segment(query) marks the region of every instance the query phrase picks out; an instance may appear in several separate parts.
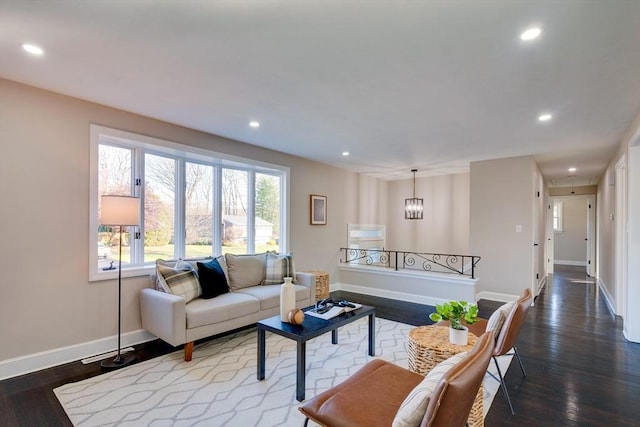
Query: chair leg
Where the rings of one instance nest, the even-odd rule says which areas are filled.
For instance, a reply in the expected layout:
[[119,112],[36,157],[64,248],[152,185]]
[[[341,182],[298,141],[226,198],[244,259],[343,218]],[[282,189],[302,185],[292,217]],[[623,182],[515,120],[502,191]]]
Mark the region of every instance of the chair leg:
[[504,394],[509,405],[512,415],[516,414],[515,413],[512,405],[510,399],[507,389],[505,381],[500,369],[497,359],[494,355],[493,359],[499,375],[502,389],[503,389]]
[[514,353],[519,363],[521,371],[522,371],[524,377],[526,377],[527,376],[520,357],[516,347],[515,345],[513,348],[514,349]]

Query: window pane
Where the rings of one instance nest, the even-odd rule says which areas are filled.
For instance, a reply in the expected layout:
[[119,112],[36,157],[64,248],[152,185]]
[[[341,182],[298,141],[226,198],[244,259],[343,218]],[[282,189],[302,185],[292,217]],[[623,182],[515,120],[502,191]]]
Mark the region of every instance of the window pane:
[[213,167],[191,163],[186,163],[185,172],[186,172],[185,193],[185,220],[186,238],[185,257],[190,258],[211,256],[213,253],[212,247],[213,231]]
[[144,262],[154,261],[159,258],[168,259],[175,259],[174,242],[175,188],[176,166],[175,160],[150,154],[145,154],[145,201],[144,224]]
[[[98,195],[99,199],[98,204],[100,210],[101,196],[106,195],[132,195],[132,168],[133,150],[104,144],[100,144],[98,155]],[[98,230],[97,241],[98,269],[102,270],[110,267],[117,268],[119,256],[119,242],[122,238],[123,267],[130,262],[129,227],[124,227],[120,236],[119,227],[104,226],[100,225]]]
[[222,253],[247,253],[247,187],[248,177],[247,172],[228,169],[223,169],[222,176]]
[[255,230],[255,246],[257,254],[269,250],[279,251],[280,235],[280,177],[256,173]]

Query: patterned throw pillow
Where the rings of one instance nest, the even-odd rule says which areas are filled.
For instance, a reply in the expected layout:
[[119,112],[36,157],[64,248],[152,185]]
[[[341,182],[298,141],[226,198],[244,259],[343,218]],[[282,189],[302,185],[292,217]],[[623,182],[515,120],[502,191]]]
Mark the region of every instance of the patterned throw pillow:
[[206,263],[197,262],[199,282],[202,290],[201,298],[205,299],[209,299],[229,292],[228,284],[223,270],[218,260],[214,258],[210,261]]
[[196,274],[194,270],[179,270],[159,264],[157,266],[158,275],[162,277],[168,288],[170,293],[181,296],[185,299],[187,303],[201,295],[201,288]]
[[455,365],[463,360],[467,357],[467,352],[463,352],[455,355],[441,362],[433,368],[417,386],[410,392],[401,405],[393,420],[392,427],[418,427],[420,424],[425,414],[431,395],[444,374]]
[[282,284],[284,277],[290,277],[295,278],[295,269],[291,254],[286,255],[282,255],[271,253],[267,253],[267,256],[265,266],[265,277],[262,281],[262,285],[267,285]]
[[494,312],[487,321],[486,332],[493,331],[496,339],[500,333],[506,319],[517,301],[511,301],[504,304],[494,311]]

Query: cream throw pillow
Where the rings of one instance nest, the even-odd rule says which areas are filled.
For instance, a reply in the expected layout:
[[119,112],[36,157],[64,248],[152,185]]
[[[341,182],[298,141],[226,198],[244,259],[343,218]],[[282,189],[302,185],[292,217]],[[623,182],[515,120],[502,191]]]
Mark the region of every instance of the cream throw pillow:
[[266,253],[246,255],[236,255],[227,253],[225,256],[228,273],[228,281],[231,291],[235,291],[244,288],[260,285],[264,279],[266,258]]
[[168,288],[170,293],[183,297],[187,303],[201,295],[201,288],[196,274],[194,270],[179,270],[166,266],[158,264],[157,266],[158,276],[161,276]]
[[511,311],[515,305],[516,301],[511,301],[504,304],[494,311],[494,312],[487,321],[487,325],[485,331],[488,332],[493,331],[496,339],[500,333],[506,319]]
[[453,356],[441,362],[433,368],[417,386],[410,392],[401,405],[393,420],[392,427],[418,427],[424,417],[431,395],[444,374],[455,365],[463,360],[467,357],[467,351]]

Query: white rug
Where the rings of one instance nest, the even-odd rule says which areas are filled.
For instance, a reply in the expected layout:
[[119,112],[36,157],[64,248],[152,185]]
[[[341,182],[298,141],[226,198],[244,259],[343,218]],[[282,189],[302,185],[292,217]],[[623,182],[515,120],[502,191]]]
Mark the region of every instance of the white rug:
[[[57,388],[54,392],[74,425],[79,426],[292,426],[301,427],[305,419],[297,409],[300,404],[295,398],[296,361],[295,342],[270,333],[266,334],[267,356],[265,381],[256,380],[257,336],[254,328],[195,346],[192,363],[183,362],[183,351],[179,351],[115,371]],[[343,381],[374,357],[367,356],[367,319],[365,318],[339,329],[339,345],[331,345],[331,334],[326,334],[307,342],[306,398],[310,398]],[[378,318],[376,322],[376,357],[407,368],[406,344],[408,333],[413,326]],[[485,415],[500,385],[486,374],[484,382],[484,401]],[[512,360],[509,356],[499,363],[504,373]],[[493,362],[489,365],[492,372],[495,368]]]

